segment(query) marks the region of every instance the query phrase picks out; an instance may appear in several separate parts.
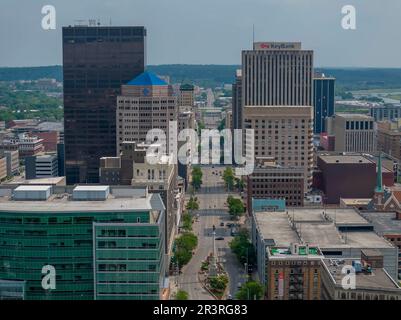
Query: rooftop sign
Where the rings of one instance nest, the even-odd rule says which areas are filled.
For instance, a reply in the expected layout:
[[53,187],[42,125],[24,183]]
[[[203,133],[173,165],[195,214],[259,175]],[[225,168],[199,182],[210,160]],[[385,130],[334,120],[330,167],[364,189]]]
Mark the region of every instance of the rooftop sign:
[[254,50],[301,50],[301,42],[255,42],[254,45]]

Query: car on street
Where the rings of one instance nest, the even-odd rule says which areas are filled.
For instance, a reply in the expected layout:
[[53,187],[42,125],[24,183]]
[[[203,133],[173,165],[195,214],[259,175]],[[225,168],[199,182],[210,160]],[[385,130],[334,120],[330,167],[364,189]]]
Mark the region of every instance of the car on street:
[[224,222],[221,222],[220,225],[222,227],[224,227]]
[[223,237],[219,236],[221,237],[216,237],[216,240],[224,240],[224,237]]

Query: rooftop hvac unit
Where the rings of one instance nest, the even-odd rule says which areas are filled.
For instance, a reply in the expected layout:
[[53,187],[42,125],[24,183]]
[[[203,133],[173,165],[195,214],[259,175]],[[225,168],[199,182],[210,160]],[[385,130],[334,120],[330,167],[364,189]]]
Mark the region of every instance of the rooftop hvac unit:
[[80,201],[103,201],[107,199],[110,193],[110,187],[108,186],[77,186],[73,191],[73,200]]
[[52,192],[52,187],[50,186],[20,186],[13,190],[13,200],[22,201],[45,201],[51,196]]

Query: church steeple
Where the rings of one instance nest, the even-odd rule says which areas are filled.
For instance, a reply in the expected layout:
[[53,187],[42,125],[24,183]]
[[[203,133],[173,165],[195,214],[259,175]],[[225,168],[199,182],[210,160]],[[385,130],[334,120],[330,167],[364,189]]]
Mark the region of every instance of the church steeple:
[[377,166],[377,180],[376,185],[375,192],[380,193],[384,192],[383,191],[382,173],[382,153],[380,152]]

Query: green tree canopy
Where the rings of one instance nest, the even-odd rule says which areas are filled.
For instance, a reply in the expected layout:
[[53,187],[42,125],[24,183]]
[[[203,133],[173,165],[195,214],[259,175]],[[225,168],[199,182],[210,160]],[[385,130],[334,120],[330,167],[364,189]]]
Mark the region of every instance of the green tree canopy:
[[232,219],[236,220],[245,213],[245,208],[243,203],[241,199],[235,198],[231,196],[228,196],[227,201],[228,206],[229,210],[229,213]]
[[233,167],[226,167],[226,169],[224,171],[222,176],[226,187],[228,191],[232,190],[234,185],[235,178],[234,176],[234,172],[232,168]]
[[203,175],[202,171],[200,167],[194,167],[192,171],[192,185],[195,190],[197,190],[201,187],[202,183],[202,179]]
[[174,258],[173,260],[178,263],[179,266],[181,267],[185,265],[189,262],[192,257],[192,252],[196,247],[198,243],[198,240],[196,236],[192,233],[185,233],[175,240],[175,247]]
[[178,290],[175,296],[175,300],[188,300],[189,296],[187,292],[183,290]]
[[242,285],[242,286],[237,293],[236,298],[240,300],[259,300],[263,297],[263,293],[264,293],[263,287],[259,282],[255,281],[249,281]]
[[197,198],[198,197],[191,196],[187,204],[186,205],[186,209],[191,211],[195,210],[199,210],[199,202]]
[[249,232],[245,229],[241,229],[231,242],[230,241],[229,245],[232,251],[236,256],[239,262],[242,264],[246,263],[254,265],[256,262],[256,256],[254,248],[252,244],[249,239]]

